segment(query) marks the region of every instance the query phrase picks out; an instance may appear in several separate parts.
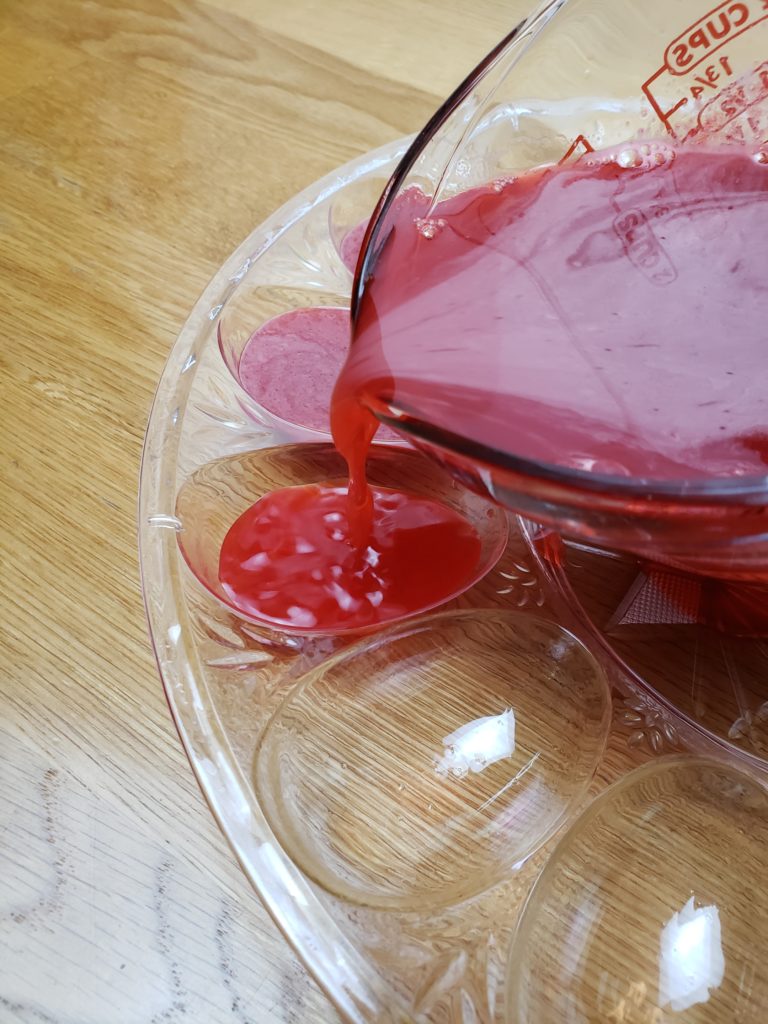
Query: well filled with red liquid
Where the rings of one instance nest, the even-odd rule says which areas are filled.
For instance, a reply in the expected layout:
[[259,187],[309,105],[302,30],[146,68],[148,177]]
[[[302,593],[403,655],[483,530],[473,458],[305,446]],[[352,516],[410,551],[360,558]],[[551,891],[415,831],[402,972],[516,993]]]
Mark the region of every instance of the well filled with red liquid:
[[223,545],[220,562],[220,582],[231,601],[248,614],[293,629],[338,631],[369,627],[433,606],[461,591],[477,569],[482,547],[476,531],[461,515],[435,500],[383,488],[371,488],[371,523],[361,543],[352,542],[346,487],[307,485],[276,490],[247,510],[232,527]]

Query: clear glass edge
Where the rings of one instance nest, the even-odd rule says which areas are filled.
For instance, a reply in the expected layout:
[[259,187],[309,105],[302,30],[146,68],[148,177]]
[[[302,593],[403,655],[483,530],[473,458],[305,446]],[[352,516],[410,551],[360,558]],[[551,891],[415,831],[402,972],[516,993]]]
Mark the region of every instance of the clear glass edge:
[[203,796],[245,873],[283,935],[345,1019],[353,1024],[366,1024],[374,1019],[382,1024],[404,1024],[412,1019],[396,993],[347,939],[305,879],[281,851],[256,805],[244,807],[236,828],[223,807],[239,802],[250,787],[244,778],[212,705],[194,644],[178,572],[180,556],[173,527],[151,524],[151,515],[173,516],[177,486],[176,465],[181,424],[194,375],[194,361],[216,319],[214,311],[224,303],[252,264],[292,225],[349,181],[393,163],[407,149],[409,138],[392,142],[343,165],[290,200],[252,232],[230,256],[203,291],[172,348],[153,399],[142,451],[138,506],[138,535],[142,588],[151,641],[171,715]]

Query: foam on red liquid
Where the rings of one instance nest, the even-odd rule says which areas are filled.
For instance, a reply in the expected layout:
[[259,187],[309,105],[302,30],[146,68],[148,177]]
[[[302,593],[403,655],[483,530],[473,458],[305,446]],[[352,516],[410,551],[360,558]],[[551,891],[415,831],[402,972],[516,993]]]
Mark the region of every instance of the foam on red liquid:
[[434,606],[462,591],[477,569],[482,548],[476,531],[462,516],[436,501],[387,489],[372,488],[372,524],[362,544],[351,543],[346,487],[308,485],[278,490],[262,498],[236,521],[227,535],[221,550],[219,577],[226,594],[239,609],[256,618],[292,629],[340,631],[374,626]]
[[[330,430],[329,408],[334,385],[345,360],[349,346],[350,322],[348,309],[336,307],[307,307],[293,310],[272,318],[255,331],[243,350],[238,364],[238,378],[243,389],[267,411],[288,423],[328,434]],[[392,440],[397,436],[385,426],[379,432],[379,440]]]
[[353,273],[355,272],[362,244],[368,225],[367,219],[358,224],[345,234],[339,247],[339,254],[342,261],[347,268]]
[[[351,273],[355,273],[362,246],[369,223],[370,218],[365,218],[349,229],[342,238],[338,248],[339,255],[343,263]],[[419,186],[414,184],[409,186],[392,199],[392,204],[394,208],[410,209],[413,202],[424,201],[425,195]]]
[[345,359],[349,343],[349,310],[330,306],[293,310],[270,319],[255,332],[244,349],[240,358],[238,372],[240,382],[245,391],[266,410],[288,422],[318,431],[329,432],[329,400],[336,379]]

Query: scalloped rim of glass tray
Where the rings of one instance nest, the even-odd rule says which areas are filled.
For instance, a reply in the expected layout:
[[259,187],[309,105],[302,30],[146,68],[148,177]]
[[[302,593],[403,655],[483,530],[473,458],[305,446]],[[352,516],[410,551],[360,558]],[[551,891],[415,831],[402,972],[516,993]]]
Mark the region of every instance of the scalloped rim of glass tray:
[[407,1011],[396,993],[346,937],[315,894],[312,887],[280,848],[257,804],[249,800],[247,784],[208,695],[206,681],[193,640],[184,596],[174,517],[178,447],[185,410],[201,348],[216,341],[213,323],[253,262],[261,258],[284,233],[321,203],[365,175],[379,171],[389,174],[413,138],[408,136],[352,160],[299,193],[257,227],[223,264],[202,293],[175,342],[160,379],[151,410],[143,448],[139,495],[139,541],[142,587],[152,643],[170,711],[202,793],[241,866],[281,931],[342,1015],[350,1021],[365,1024],[374,1016],[382,1024],[408,1020]]

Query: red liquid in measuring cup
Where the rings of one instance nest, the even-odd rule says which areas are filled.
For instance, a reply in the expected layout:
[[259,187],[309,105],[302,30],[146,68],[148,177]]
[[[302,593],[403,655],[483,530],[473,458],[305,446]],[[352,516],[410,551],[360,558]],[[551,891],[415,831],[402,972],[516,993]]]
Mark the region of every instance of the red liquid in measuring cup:
[[481,545],[475,529],[459,515],[439,502],[386,489],[372,488],[371,516],[358,543],[351,541],[347,487],[310,485],[282,489],[265,496],[238,519],[225,538],[220,557],[219,580],[232,603],[251,616],[293,629],[339,631],[377,625],[435,605],[463,590],[478,566]]
[[581,471],[660,480],[763,475],[768,467],[768,166],[743,149],[674,149],[662,144],[636,144],[611,155],[592,154],[575,165],[547,168],[447,199],[429,213],[424,196],[394,207],[376,243],[380,250],[361,303],[352,350],[335,392],[374,408],[413,418],[501,452]]

